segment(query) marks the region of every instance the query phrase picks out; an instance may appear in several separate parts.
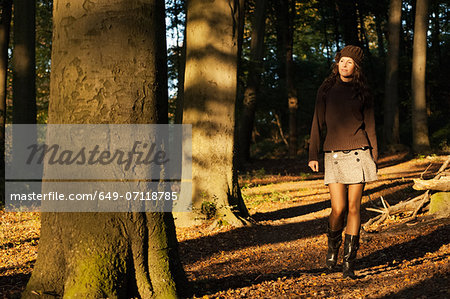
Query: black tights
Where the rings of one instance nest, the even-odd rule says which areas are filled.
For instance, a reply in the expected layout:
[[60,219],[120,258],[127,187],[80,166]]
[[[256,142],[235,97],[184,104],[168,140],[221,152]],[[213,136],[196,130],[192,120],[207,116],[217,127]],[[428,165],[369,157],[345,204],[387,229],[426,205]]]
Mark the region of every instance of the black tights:
[[333,183],[328,185],[331,197],[331,204],[332,210],[329,218],[329,222],[331,230],[336,231],[343,228],[345,215],[347,211],[347,217],[346,234],[353,235],[358,235],[360,228],[360,210],[362,194],[364,189],[364,184],[352,184],[348,185],[339,183]]

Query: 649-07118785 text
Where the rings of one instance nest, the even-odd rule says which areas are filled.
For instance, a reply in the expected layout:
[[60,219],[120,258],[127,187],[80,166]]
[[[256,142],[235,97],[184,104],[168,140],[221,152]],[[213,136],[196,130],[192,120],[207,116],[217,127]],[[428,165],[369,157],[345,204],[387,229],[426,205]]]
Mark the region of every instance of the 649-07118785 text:
[[136,191],[134,192],[126,192],[125,195],[121,194],[117,192],[99,192],[99,200],[114,200],[126,198],[124,199],[128,200],[153,200],[151,201],[160,200],[177,200],[179,195],[178,192],[161,192],[163,191],[157,192],[158,191],[150,192],[141,192]]
[[144,201],[168,201],[170,200],[175,201],[179,199],[179,192],[163,192],[154,191],[150,192],[136,191],[131,191],[123,193],[112,191],[107,192],[103,191],[96,191],[92,193],[71,193],[67,195],[60,192],[36,193],[35,192],[29,193],[10,193],[10,201],[92,201],[98,200],[103,201],[113,201],[125,199],[129,201],[136,201],[140,200]]

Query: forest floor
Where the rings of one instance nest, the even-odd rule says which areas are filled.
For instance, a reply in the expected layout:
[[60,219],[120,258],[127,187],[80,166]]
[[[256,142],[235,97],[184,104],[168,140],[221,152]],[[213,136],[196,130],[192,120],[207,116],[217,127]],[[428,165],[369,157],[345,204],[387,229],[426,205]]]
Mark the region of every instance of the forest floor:
[[[195,228],[178,228],[177,233],[182,261],[196,298],[306,298],[310,297],[331,298],[450,298],[450,218],[437,219],[423,213],[413,221],[408,222],[402,217],[388,220],[376,233],[362,233],[356,268],[358,280],[342,279],[342,273],[326,273],[324,266],[326,247],[326,223],[330,209],[329,196],[320,174],[313,174],[307,169],[305,161],[279,160],[255,161],[240,178],[244,199],[255,224],[238,228],[216,225],[212,222]],[[32,270],[36,257],[39,238],[39,213],[6,213],[0,210],[0,298],[17,297],[24,288]],[[363,223],[378,214],[366,210],[367,207],[380,207],[380,195],[392,205],[424,193],[412,189],[412,179],[422,176],[430,179],[444,161],[445,156],[434,156],[411,159],[405,154],[398,154],[383,157],[380,161],[379,180],[366,186],[361,210]]]

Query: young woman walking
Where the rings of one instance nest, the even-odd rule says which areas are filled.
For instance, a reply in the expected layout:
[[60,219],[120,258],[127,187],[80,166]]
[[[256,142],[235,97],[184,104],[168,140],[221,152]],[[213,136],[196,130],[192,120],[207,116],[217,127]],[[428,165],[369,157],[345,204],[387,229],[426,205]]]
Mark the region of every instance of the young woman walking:
[[324,81],[318,90],[310,137],[309,156],[309,167],[316,173],[319,169],[318,159],[321,133],[326,131],[326,136],[323,144],[325,173],[323,182],[328,186],[331,198],[331,213],[329,217],[327,233],[328,239],[328,250],[326,260],[326,265],[329,270],[333,270],[336,265],[343,232],[345,216],[348,216],[345,231],[343,266],[343,277],[357,278],[354,272],[354,264],[359,246],[360,220],[360,212],[361,200],[365,183],[376,180],[377,176],[376,162],[378,153],[374,118],[373,101],[361,68],[363,52],[360,47],[349,45],[336,54],[331,74]]

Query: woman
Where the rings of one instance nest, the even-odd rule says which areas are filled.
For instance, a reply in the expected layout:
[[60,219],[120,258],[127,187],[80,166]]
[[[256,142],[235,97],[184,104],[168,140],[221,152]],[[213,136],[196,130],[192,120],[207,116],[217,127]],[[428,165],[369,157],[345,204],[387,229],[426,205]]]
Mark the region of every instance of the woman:
[[377,146],[373,106],[366,81],[361,70],[361,64],[363,57],[363,52],[360,47],[349,45],[336,54],[332,72],[324,81],[318,90],[314,115],[311,129],[309,153],[309,166],[314,172],[318,172],[319,168],[318,156],[320,144],[320,134],[326,129],[326,136],[323,144],[325,173],[323,182],[328,186],[331,198],[331,213],[329,217],[327,234],[328,238],[328,249],[326,261],[327,268],[332,271],[336,265],[339,249],[342,242],[342,234],[345,216],[347,217],[344,246],[343,269],[343,277],[357,278],[354,272],[354,263],[359,245],[360,219],[360,207],[363,190],[366,182],[377,180],[376,162],[377,158]]

